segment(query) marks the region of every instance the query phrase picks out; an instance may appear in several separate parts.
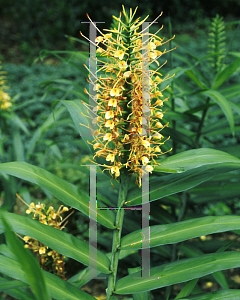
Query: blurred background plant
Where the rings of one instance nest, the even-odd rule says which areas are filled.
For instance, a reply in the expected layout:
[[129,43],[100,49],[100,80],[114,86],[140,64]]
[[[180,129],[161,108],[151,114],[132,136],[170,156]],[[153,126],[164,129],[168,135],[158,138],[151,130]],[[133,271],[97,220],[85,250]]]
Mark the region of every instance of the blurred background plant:
[[[4,59],[3,68],[8,72],[9,92],[13,104],[10,110],[1,112],[1,162],[20,160],[42,167],[62,178],[88,191],[89,187],[89,169],[80,165],[89,164],[88,160],[92,155],[77,130],[65,107],[58,103],[52,107],[54,100],[68,100],[81,99],[87,102],[87,95],[83,93],[84,87],[88,88],[86,80],[87,72],[82,63],[88,64],[88,44],[79,40],[79,29],[88,36],[89,25],[79,23],[87,20],[85,12],[90,12],[94,20],[106,22],[98,27],[108,28],[111,23],[111,15],[119,11],[119,2],[114,2],[110,12],[107,2],[94,3],[72,1],[33,1],[24,0],[25,5],[21,2],[1,1],[0,5],[2,28],[0,36],[7,43],[0,43],[0,59]],[[174,78],[162,84],[162,88],[169,86],[165,93],[169,98],[165,120],[171,121],[168,129],[164,130],[165,137],[169,134],[171,138],[165,146],[166,150],[173,146],[175,153],[195,148],[210,148],[224,151],[240,158],[239,133],[240,129],[239,76],[239,22],[235,20],[240,8],[239,1],[232,0],[227,3],[216,1],[202,1],[185,1],[180,4],[177,0],[170,5],[164,0],[160,6],[154,2],[149,3],[141,2],[138,12],[145,15],[149,12],[151,21],[157,13],[164,10],[164,16],[161,20],[165,27],[161,33],[167,38],[172,36],[171,25],[177,36],[168,49],[178,46],[178,50],[168,53],[168,63],[162,70],[164,75],[176,73]],[[196,217],[217,215],[239,214],[239,171],[235,171],[219,175],[186,191],[166,197],[151,203],[151,216],[150,225],[167,224]],[[192,257],[197,253],[212,253],[224,246],[226,242],[238,238],[238,231],[229,235],[214,234],[205,238],[196,238],[180,244],[160,246],[151,249],[151,267],[167,261],[172,262],[178,257]],[[14,195],[18,191],[27,203],[40,201],[47,204],[59,204],[57,200],[45,189],[17,180],[11,176],[1,174],[1,207],[21,214],[25,211]],[[239,288],[239,279],[234,271],[223,271],[226,277],[209,275],[200,279],[194,290],[194,293],[228,287]],[[98,171],[98,200],[108,206],[114,206],[113,199],[117,196],[118,182],[112,188],[108,177]],[[88,242],[89,218],[79,212],[75,212],[66,229],[81,240]],[[141,211],[127,211],[124,223],[123,236],[141,228]],[[141,264],[141,253],[134,251],[131,255],[122,258],[119,269],[119,277],[126,276],[128,267],[135,268]],[[86,289],[87,280],[79,282],[77,271],[83,269],[83,265],[68,258],[66,262],[67,278]],[[98,226],[98,248],[106,253],[111,251],[112,231],[102,226]],[[153,299],[159,299],[159,292],[163,298],[170,289],[151,291]],[[58,51],[41,51],[40,59],[32,67],[18,63],[30,64],[38,55],[39,50],[45,48]],[[176,295],[184,284],[177,284],[172,290],[172,295]],[[228,249],[239,249],[240,245],[238,241],[233,241]],[[169,21],[169,15],[172,15],[170,28],[166,26]],[[224,23],[223,18],[214,15],[226,16],[228,22]],[[158,24],[152,27],[152,32],[159,28]],[[205,37],[208,30],[210,41]],[[2,299],[8,297],[3,294]]]

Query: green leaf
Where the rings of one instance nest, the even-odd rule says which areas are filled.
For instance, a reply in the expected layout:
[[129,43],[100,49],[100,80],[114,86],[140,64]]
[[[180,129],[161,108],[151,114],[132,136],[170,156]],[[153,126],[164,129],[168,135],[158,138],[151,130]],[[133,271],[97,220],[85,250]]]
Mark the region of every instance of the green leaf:
[[47,293],[46,284],[41,269],[37,260],[30,251],[24,248],[23,245],[11,229],[2,212],[0,214],[1,222],[5,231],[5,235],[7,243],[10,249],[16,257],[26,277],[26,283],[30,285],[32,291],[36,298],[34,299],[45,300],[49,300],[48,291]]
[[[67,100],[61,100],[60,102],[64,104],[68,110],[81,137],[82,138],[89,149],[92,155],[93,155],[95,151],[93,149],[92,145],[88,143],[92,143],[94,141],[94,137],[93,137],[89,128],[88,129],[89,123],[90,120],[91,122],[91,118],[85,117],[90,115],[87,111],[86,106],[79,100],[71,100],[73,101]],[[106,160],[100,157],[95,160],[101,165],[106,165]],[[107,172],[103,174],[105,174],[110,177],[112,178],[110,174]],[[101,166],[100,168],[103,170],[105,168]],[[94,115],[91,112],[91,117]]]
[[228,101],[220,92],[213,90],[209,90],[199,93],[201,94],[211,98],[214,101],[220,106],[227,119],[231,129],[231,130],[233,137],[235,133],[234,128],[234,118],[230,103]]
[[[89,196],[81,190],[77,191],[77,187],[43,169],[24,162],[11,162],[7,163],[0,164],[0,172],[2,172],[31,182],[40,186],[44,188],[64,203],[82,212],[89,217]],[[101,224],[109,228],[113,229],[115,228],[114,224],[115,218],[113,211],[98,210],[97,221]]]
[[[150,292],[148,291],[144,292],[136,293],[133,294],[133,300],[150,300],[152,299],[151,296]],[[131,274],[132,274],[142,269],[140,268],[142,267],[138,267],[134,268],[128,268],[128,273]]]
[[[87,117],[85,116],[89,116],[89,113],[88,113],[85,105],[79,100],[71,100],[73,101],[65,100],[60,101],[65,105],[68,110],[70,114],[79,133],[88,147],[92,154],[94,153],[93,147],[86,141],[88,141],[92,143],[94,139],[91,133],[89,128],[85,127],[89,125],[89,121]],[[80,125],[80,123],[82,124],[84,125]]]
[[202,89],[208,89],[208,88],[197,76],[191,69],[187,70],[186,69],[185,73],[188,77]]
[[0,288],[0,292],[4,292],[9,289],[12,289],[20,287],[25,287],[29,286],[27,284],[20,281],[7,280],[6,278],[4,281],[4,278],[0,278],[0,282],[1,284]]
[[237,158],[225,152],[209,148],[203,148],[199,149],[195,149],[182,152],[178,154],[173,155],[165,159],[160,159],[156,161],[162,165],[154,167],[154,172],[180,173],[197,168],[210,165],[215,166],[227,163],[236,163],[240,168],[240,159]]
[[[96,300],[94,297],[88,294],[77,288],[71,284],[50,273],[43,271],[43,273],[46,284],[50,297],[51,297],[57,300],[80,300],[78,299],[85,300]],[[0,255],[0,269],[2,273],[8,276],[21,281],[27,283],[27,278],[19,263],[13,260],[2,255]],[[41,292],[39,295],[41,296]]]
[[[205,253],[198,248],[191,245],[186,245],[186,243],[178,245],[178,249],[181,251],[188,257],[195,257],[203,255]],[[218,282],[223,289],[229,289],[229,287],[227,281],[225,277],[221,271],[216,272],[212,273],[213,278]],[[223,252],[225,249],[222,251],[216,251],[219,252]],[[182,297],[184,296],[183,294]],[[187,296],[189,295],[184,295]]]
[[[8,220],[12,227],[14,231],[20,234],[26,235],[36,239],[45,245],[49,246],[52,249],[68,257],[70,257],[86,265],[89,265],[89,244],[80,240],[72,235],[59,230],[53,227],[45,225],[35,220],[19,215],[11,213],[4,212],[4,217]],[[97,250],[97,259],[96,263],[98,270],[106,274],[112,273],[109,270],[110,262],[108,258],[101,251]],[[3,228],[2,220],[0,218],[0,228]]]
[[[188,220],[170,224],[162,225],[158,225],[150,226],[150,247],[155,247],[161,245],[178,243],[179,242],[204,235],[233,230],[236,230],[240,228],[240,216],[208,216],[210,217],[205,217]],[[127,249],[142,249],[142,230],[138,230],[131,233],[125,236],[121,240],[121,244],[120,249],[124,250]]]
[[7,289],[6,288],[4,292],[14,298],[20,300],[33,300],[33,294],[28,290],[19,286],[20,287],[14,288],[13,286],[15,283],[16,282],[20,282],[22,286],[28,286],[28,285],[20,281],[15,281],[11,280],[11,281],[7,279],[0,277],[0,283],[1,287],[8,282],[10,282],[12,285],[13,283],[12,287],[13,288]]
[[238,300],[238,297],[240,300],[240,290],[218,290],[220,291],[216,291],[208,293],[195,295],[190,297],[178,299],[181,300]]
[[43,122],[41,126],[39,126],[37,130],[34,133],[31,139],[28,143],[28,148],[26,156],[29,157],[31,156],[33,152],[43,133],[47,130],[60,118],[62,114],[65,110],[65,108],[61,107],[54,112],[54,116],[53,114],[50,114],[46,121]]
[[189,296],[195,287],[199,279],[197,278],[195,279],[194,279],[188,282],[180,292],[175,299],[178,299],[182,297]]
[[235,71],[237,71],[240,66],[240,58],[234,61],[234,62],[227,66],[221,71],[217,74],[213,81],[212,85],[212,89],[215,90],[221,86]]
[[240,266],[240,253],[234,251],[222,253],[209,254],[195,258],[185,259],[171,263],[164,264],[160,266],[156,267],[150,269],[150,278],[141,278],[141,272],[137,272],[124,277],[117,281],[114,293],[117,294],[131,294],[137,292],[142,292],[159,288],[179,283],[184,282],[210,274],[217,271],[232,268],[236,268]]
[[[191,150],[178,154],[172,156],[166,159],[162,160],[160,166],[156,166],[154,170],[155,174],[158,172],[163,172],[180,173],[178,174],[165,175],[150,180],[150,191],[149,196],[151,201],[157,200],[170,195],[189,189],[198,185],[219,174],[239,169],[240,165],[240,160],[237,158],[221,151],[210,149],[199,149],[195,150]],[[142,190],[137,187],[134,187],[129,190],[125,204],[129,206],[138,205],[142,204]]]

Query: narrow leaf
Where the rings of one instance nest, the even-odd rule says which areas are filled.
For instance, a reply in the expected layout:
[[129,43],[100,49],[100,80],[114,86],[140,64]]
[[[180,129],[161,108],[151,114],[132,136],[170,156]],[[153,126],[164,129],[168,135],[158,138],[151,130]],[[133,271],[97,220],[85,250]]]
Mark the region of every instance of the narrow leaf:
[[[35,220],[19,215],[11,213],[4,212],[4,217],[8,220],[12,227],[14,231],[20,234],[26,235],[38,240],[45,245],[49,246],[52,249],[68,257],[70,257],[86,265],[89,265],[89,244],[80,240],[72,235],[59,230],[53,227],[45,225]],[[98,269],[103,272],[107,274],[111,273],[109,270],[110,262],[108,258],[101,251],[97,250],[97,260],[95,260]],[[0,228],[4,228],[3,227],[2,219],[0,217]]]
[[[29,181],[40,186],[44,188],[64,203],[72,207],[77,209],[82,212],[89,217],[89,196],[81,190],[77,191],[77,187],[43,169],[24,162],[11,162],[7,163],[0,164],[0,172],[15,176],[22,179]],[[98,210],[97,221],[101,224],[109,228],[113,229],[115,228],[114,223],[115,218],[113,211]]]
[[[240,216],[208,216],[210,217],[205,217],[188,220],[170,224],[150,226],[150,247],[155,247],[161,245],[178,243],[179,242],[204,235],[235,230],[240,228]],[[131,233],[125,236],[121,240],[121,244],[120,249],[142,249],[142,230],[138,230]]]
[[234,128],[234,118],[231,106],[228,101],[220,92],[213,90],[208,90],[200,93],[209,97],[218,104],[221,108],[227,119],[231,129],[231,130],[233,137],[235,133]]
[[[88,294],[77,288],[71,284],[50,273],[43,271],[43,273],[47,288],[49,292],[50,297],[57,300],[80,300],[78,299],[85,300],[96,300],[94,297]],[[21,268],[20,264],[14,260],[0,255],[0,269],[1,273],[13,278],[27,283],[27,279],[26,275]]]
[[235,71],[237,71],[240,66],[240,58],[239,58],[233,62],[229,65],[226,66],[223,70],[218,73],[214,79],[213,83],[212,84],[212,89],[215,90],[221,86]]
[[236,300],[240,299],[240,290],[218,290],[220,291],[216,291],[208,293],[200,294],[185,298],[178,299],[181,300]]
[[187,296],[189,296],[195,287],[199,279],[197,278],[195,279],[194,279],[188,282],[180,292],[175,299],[177,299]]
[[150,269],[150,278],[141,278],[141,272],[137,272],[124,277],[119,280],[116,284],[114,293],[119,294],[131,294],[137,292],[142,292],[159,288],[179,283],[184,282],[210,274],[217,271],[232,268],[236,268],[240,266],[240,253],[234,251],[222,253],[209,254],[195,258],[185,259],[175,262],[166,264],[156,267]]
[[27,279],[26,283],[30,284],[32,291],[36,298],[34,299],[45,300],[49,300],[48,291],[47,293],[46,284],[41,269],[36,259],[30,251],[24,248],[22,243],[20,241],[12,231],[11,228],[6,220],[3,216],[3,214],[1,211],[0,215],[3,226],[5,231],[5,235],[8,246],[15,255]]

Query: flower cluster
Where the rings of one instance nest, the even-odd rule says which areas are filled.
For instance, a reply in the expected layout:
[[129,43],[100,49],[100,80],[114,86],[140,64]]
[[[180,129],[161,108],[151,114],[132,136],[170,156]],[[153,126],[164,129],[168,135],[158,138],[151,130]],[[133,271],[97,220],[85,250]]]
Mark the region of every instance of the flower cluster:
[[[24,236],[23,239],[26,243],[25,248],[28,248],[35,252],[42,268],[47,271],[51,271],[48,265],[52,265],[52,272],[56,275],[65,280],[66,280],[65,275],[64,267],[65,263],[64,260],[64,256],[55,251],[50,249],[46,246],[35,239],[28,236]],[[66,223],[62,225],[66,218],[63,220],[61,214],[70,210],[62,205],[61,205],[57,212],[51,205],[47,210],[44,204],[39,203],[35,205],[33,202],[28,206],[30,207],[26,211],[27,215],[33,213],[32,218],[35,219],[44,224],[61,230],[65,227]]]
[[[158,164],[155,160],[159,155],[163,154],[160,147],[164,142],[164,136],[160,133],[167,124],[163,124],[162,120],[164,112],[161,108],[166,100],[159,88],[159,84],[170,76],[163,78],[158,71],[160,68],[157,59],[168,51],[164,51],[156,50],[166,42],[155,34],[146,33],[142,31],[138,32],[140,27],[146,19],[140,21],[139,19],[133,20],[136,10],[128,16],[123,8],[123,14],[125,18],[125,23],[121,18],[121,13],[119,18],[114,17],[118,23],[118,28],[110,29],[106,35],[99,30],[98,31],[102,34],[95,39],[96,51],[98,55],[97,61],[100,66],[97,71],[98,75],[95,81],[93,90],[97,93],[89,96],[95,101],[96,105],[92,106],[85,104],[95,115],[94,119],[90,116],[92,124],[97,125],[97,129],[91,131],[94,137],[93,147],[96,152],[94,158],[100,157],[104,157],[108,164],[103,164],[115,178],[119,177],[122,168],[126,168],[131,173],[136,173],[138,176],[138,183],[141,187],[142,169],[146,172],[152,172],[154,165]],[[149,70],[149,66],[152,62],[156,62],[159,67],[155,70]],[[93,129],[90,123],[89,128]]]
[[[12,106],[11,99],[9,95],[6,91],[9,88],[6,85],[6,72],[2,71],[0,71],[0,106],[0,110],[10,110],[8,109]],[[2,69],[2,66],[0,66],[0,70]],[[1,65],[1,60],[0,63]]]

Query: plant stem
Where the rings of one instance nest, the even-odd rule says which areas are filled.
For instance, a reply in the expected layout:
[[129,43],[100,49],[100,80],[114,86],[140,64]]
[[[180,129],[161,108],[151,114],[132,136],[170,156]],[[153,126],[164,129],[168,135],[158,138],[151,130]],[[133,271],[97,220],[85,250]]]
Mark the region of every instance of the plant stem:
[[122,228],[123,224],[124,213],[124,209],[121,209],[124,204],[126,200],[128,188],[129,178],[130,177],[122,172],[120,176],[121,176],[120,181],[120,185],[118,203],[118,209],[117,211],[115,224],[116,228],[113,233],[112,254],[110,268],[110,270],[113,272],[109,275],[108,282],[107,296],[106,300],[110,300],[113,299],[113,294],[115,287],[116,279],[118,264],[119,251],[118,248],[120,247],[121,235]]
[[209,108],[208,105],[210,101],[210,98],[208,98],[206,102],[207,107],[203,110],[202,118],[201,119],[198,127],[195,143],[195,148],[197,148],[200,146],[198,145],[201,134],[202,129],[204,122],[207,112],[208,108]]

